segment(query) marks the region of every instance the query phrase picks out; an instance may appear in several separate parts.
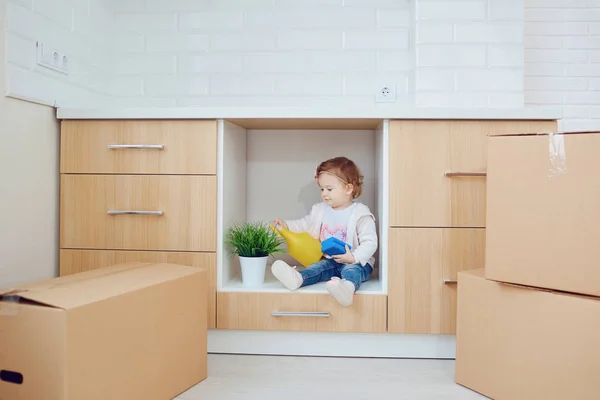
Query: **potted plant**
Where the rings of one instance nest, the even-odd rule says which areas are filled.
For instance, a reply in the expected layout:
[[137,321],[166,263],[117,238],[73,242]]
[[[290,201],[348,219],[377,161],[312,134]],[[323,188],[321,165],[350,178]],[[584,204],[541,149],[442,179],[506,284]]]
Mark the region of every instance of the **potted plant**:
[[245,222],[234,224],[228,229],[225,240],[225,244],[229,247],[230,253],[239,257],[241,268],[243,285],[249,287],[259,287],[264,284],[265,274],[268,256],[275,253],[282,253],[281,247],[283,240],[277,232],[271,229],[267,223],[261,222]]

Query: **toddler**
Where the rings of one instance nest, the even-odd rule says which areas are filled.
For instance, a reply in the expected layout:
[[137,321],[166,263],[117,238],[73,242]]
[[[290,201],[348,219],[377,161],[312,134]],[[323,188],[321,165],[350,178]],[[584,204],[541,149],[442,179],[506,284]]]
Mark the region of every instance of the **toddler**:
[[374,254],[378,247],[375,219],[367,205],[354,201],[362,192],[363,177],[354,162],[345,157],[337,157],[322,162],[317,168],[315,178],[321,191],[322,202],[314,205],[308,215],[298,220],[274,220],[276,226],[284,227],[293,232],[307,232],[322,241],[333,235],[345,243],[346,253],[332,256],[326,255],[319,261],[300,271],[281,260],[275,261],[272,266],[273,275],[286,287],[291,290],[327,280],[326,289],[341,305],[348,306],[352,305],[354,292],[371,277],[374,265]]

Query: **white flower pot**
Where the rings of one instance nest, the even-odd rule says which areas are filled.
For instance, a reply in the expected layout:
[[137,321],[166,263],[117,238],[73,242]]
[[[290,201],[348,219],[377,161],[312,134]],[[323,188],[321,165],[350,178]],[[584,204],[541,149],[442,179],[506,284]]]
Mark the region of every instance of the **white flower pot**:
[[240,261],[242,276],[242,280],[243,286],[248,287],[254,287],[252,288],[260,287],[264,284],[266,267],[267,263],[268,256],[262,257],[243,257],[239,256]]

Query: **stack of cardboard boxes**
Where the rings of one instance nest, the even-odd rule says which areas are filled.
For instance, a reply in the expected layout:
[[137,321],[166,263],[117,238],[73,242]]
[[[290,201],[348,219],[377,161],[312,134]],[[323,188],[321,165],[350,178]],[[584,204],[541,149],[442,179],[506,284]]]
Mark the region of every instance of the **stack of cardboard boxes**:
[[599,399],[600,393],[600,132],[576,132],[561,134],[498,135],[488,137],[487,208],[486,235],[486,263],[483,269],[458,273],[456,382],[493,399],[528,400],[545,399]]

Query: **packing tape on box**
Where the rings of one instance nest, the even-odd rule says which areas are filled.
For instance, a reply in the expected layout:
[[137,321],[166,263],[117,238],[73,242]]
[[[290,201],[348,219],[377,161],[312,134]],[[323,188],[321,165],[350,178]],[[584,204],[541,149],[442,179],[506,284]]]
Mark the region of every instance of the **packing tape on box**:
[[548,133],[549,141],[549,159],[550,163],[549,170],[549,177],[553,177],[565,174],[567,172],[566,159],[565,147],[564,140],[564,135],[561,133],[557,133],[551,132]]

